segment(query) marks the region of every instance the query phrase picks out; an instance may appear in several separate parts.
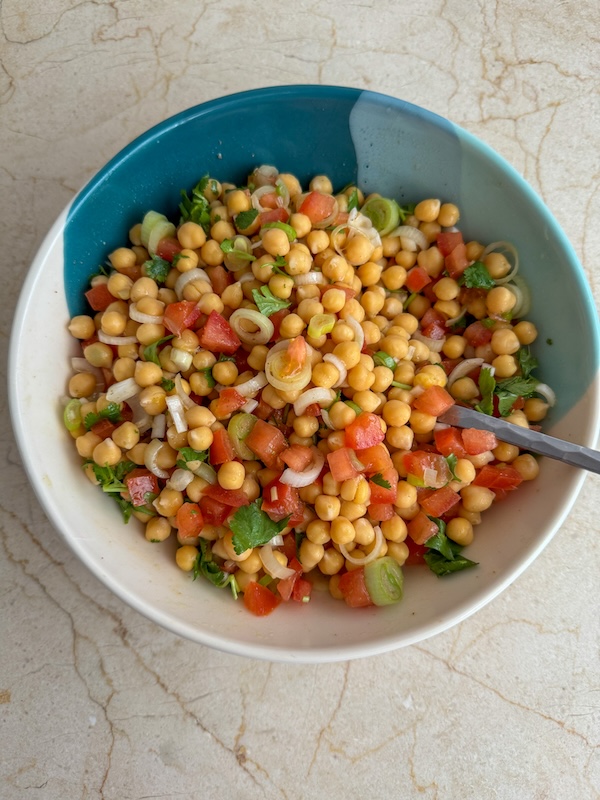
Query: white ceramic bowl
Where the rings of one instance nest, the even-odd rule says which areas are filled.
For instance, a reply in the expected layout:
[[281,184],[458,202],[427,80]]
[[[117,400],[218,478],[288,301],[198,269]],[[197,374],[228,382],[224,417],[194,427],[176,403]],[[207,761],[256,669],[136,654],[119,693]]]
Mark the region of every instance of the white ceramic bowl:
[[534,299],[530,316],[541,331],[535,350],[543,379],[557,391],[558,402],[547,421],[546,432],[593,447],[599,429],[598,328],[594,307],[582,270],[567,239],[543,203],[511,166],[469,133],[424,110],[387,96],[333,87],[297,86],[253,91],[216,100],[181,113],[149,131],[122,151],[86,186],[59,217],[38,252],[26,279],[15,318],[10,351],[10,402],[15,433],[31,483],[51,522],[90,570],[124,601],[162,626],[191,640],[233,653],[281,661],[316,662],[342,660],[389,651],[427,638],[461,621],[494,598],[534,560],[564,521],[583,482],[582,472],[542,459],[540,476],[488,513],[468,553],[480,566],[443,580],[423,568],[405,568],[405,599],[398,606],[352,610],[321,592],[309,605],[285,604],[267,618],[255,618],[225,592],[181,572],[174,563],[172,542],[150,545],[134,520],[124,527],[118,509],[84,478],[73,442],[62,426],[61,407],[75,344],[65,328],[69,317],[80,309],[83,286],[110,250],[126,241],[126,231],[149,207],[175,214],[181,188],[189,188],[205,173],[239,182],[255,164],[270,163],[307,181],[313,174],[328,173],[339,187],[356,178],[362,188],[406,201],[438,195],[461,206],[461,226],[467,236],[488,242],[506,238],[516,245]]

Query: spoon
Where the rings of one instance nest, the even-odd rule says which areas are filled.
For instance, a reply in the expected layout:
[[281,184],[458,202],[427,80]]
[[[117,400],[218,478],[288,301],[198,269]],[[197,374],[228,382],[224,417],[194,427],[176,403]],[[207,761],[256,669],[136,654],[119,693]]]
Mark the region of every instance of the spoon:
[[600,452],[581,445],[576,444],[539,432],[512,424],[501,418],[493,417],[470,408],[455,405],[438,418],[439,422],[462,428],[472,428],[490,431],[495,434],[500,440],[585,470],[600,474]]

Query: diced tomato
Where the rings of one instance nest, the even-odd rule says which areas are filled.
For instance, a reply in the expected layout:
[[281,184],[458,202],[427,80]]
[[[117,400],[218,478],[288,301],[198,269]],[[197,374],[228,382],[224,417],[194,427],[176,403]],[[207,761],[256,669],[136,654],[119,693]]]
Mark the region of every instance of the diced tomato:
[[408,474],[413,476],[425,486],[433,488],[440,488],[448,483],[451,479],[451,474],[450,469],[446,460],[442,455],[436,453],[423,450],[408,452],[403,457],[403,464]]
[[199,342],[202,347],[214,353],[224,353],[232,356],[241,345],[241,341],[231,327],[229,323],[222,315],[212,310],[205,324],[199,334]]
[[[294,568],[290,562],[294,559],[296,560],[297,551],[295,535],[293,533],[289,533],[284,536],[283,552],[288,560],[288,566]],[[302,568],[300,564],[300,571],[302,571]]]
[[360,463],[353,449],[348,447],[342,447],[327,454],[327,460],[331,474],[334,480],[341,482],[356,477],[360,474]]
[[313,191],[308,193],[297,211],[308,216],[313,225],[322,221],[330,217],[333,213],[336,201],[333,196],[316,191]]
[[283,579],[279,579],[277,586],[277,590],[282,599],[286,602],[290,600],[293,592],[294,586],[298,578],[298,574],[296,572],[295,574]]
[[[375,414],[368,412],[361,412],[349,426],[345,430],[345,445],[355,450],[361,450],[375,446],[384,440],[385,434],[381,428],[380,417]],[[360,454],[358,454],[359,459],[360,461]]]
[[292,599],[297,602],[306,603],[310,598],[313,586],[311,582],[300,576],[298,576],[294,584],[292,594]]
[[242,395],[233,387],[228,387],[221,390],[218,398],[211,403],[211,409],[218,420],[223,420],[242,407],[247,402],[247,398]]
[[423,545],[415,543],[410,537],[407,537],[405,541],[409,551],[409,554],[405,562],[406,566],[423,565],[426,563],[423,558],[424,554],[430,550]]
[[384,444],[378,444],[371,447],[361,450],[359,460],[364,467],[364,473],[368,476],[378,473],[382,473],[393,465],[391,455]]
[[453,507],[460,502],[460,495],[448,486],[446,486],[433,491],[429,496],[419,500],[420,505],[427,515],[435,517],[440,517],[445,514]]
[[437,234],[436,239],[437,247],[444,257],[450,254],[458,245],[463,243],[463,237],[461,232],[457,231],[455,232],[442,232]]
[[408,271],[405,283],[406,288],[412,293],[421,291],[425,286],[431,282],[431,278],[423,268],[415,266]]
[[478,473],[473,481],[473,485],[482,486],[493,490],[511,490],[517,488],[523,480],[520,474],[516,468],[510,465],[498,466],[485,465]]
[[495,449],[498,445],[497,437],[492,432],[479,430],[472,428],[467,428],[462,431],[462,438],[464,445],[467,454],[473,456]]
[[282,520],[289,516],[290,518],[289,525],[297,524],[303,519],[304,505],[299,496],[298,489],[282,483],[277,478],[264,487],[261,508],[273,521],[277,522]]
[[289,361],[290,375],[305,364],[307,357],[307,349],[306,342],[303,336],[297,336],[291,341],[286,350],[288,362]]
[[330,288],[335,288],[339,289],[344,292],[346,296],[346,300],[350,300],[354,298],[357,293],[355,289],[345,284],[337,282],[331,285],[323,287],[324,291]]
[[380,473],[382,480],[390,484],[390,488],[386,488],[371,480],[369,484],[371,490],[370,501],[373,504],[382,504],[393,503],[396,501],[399,476],[397,470],[392,466]]
[[311,463],[314,459],[312,448],[304,445],[295,444],[283,452],[281,456],[282,461],[291,469],[298,472],[303,472]]
[[367,513],[372,520],[381,522],[389,520],[394,517],[395,513],[393,505],[388,503],[370,503],[367,509]]
[[421,319],[421,331],[424,336],[435,340],[444,339],[448,333],[446,325],[446,316],[433,308],[429,308],[425,313]]
[[209,449],[210,462],[213,466],[218,465],[235,460],[236,455],[229,435],[226,429],[222,428],[213,432],[213,441]]
[[289,309],[285,308],[270,315],[269,318],[272,323],[274,327],[274,331],[271,337],[270,341],[276,341],[279,339],[280,331],[281,324],[284,318],[290,314]]
[[450,254],[445,257],[445,267],[450,277],[455,279],[459,278],[470,263],[466,253],[466,247],[464,243],[460,243],[452,250]]
[[240,489],[224,489],[217,484],[207,486],[204,490],[204,496],[215,500],[224,505],[234,508],[238,508],[244,506],[249,505],[250,501],[246,494]]
[[174,257],[182,251],[182,247],[177,239],[173,237],[165,237],[159,241],[156,250],[156,255],[172,264]]
[[442,455],[446,457],[453,454],[460,458],[464,458],[466,452],[462,438],[461,431],[456,428],[450,427],[443,429],[434,431],[434,441],[437,449]]
[[280,603],[282,600],[266,587],[252,580],[245,589],[243,597],[245,606],[249,611],[257,616],[265,616],[271,613]]
[[258,219],[259,227],[267,223],[279,221],[280,222],[287,222],[289,218],[289,212],[283,208],[280,207],[262,212],[259,214]]
[[262,392],[258,399],[258,406],[254,409],[253,414],[259,419],[264,421],[270,418],[274,411],[274,409],[262,399]]
[[321,406],[317,403],[313,403],[306,407],[303,414],[307,416],[317,417],[321,415],[321,410],[322,412]]
[[118,426],[114,423],[107,419],[101,419],[97,422],[91,426],[91,432],[103,439],[109,438]]
[[146,469],[140,468],[136,468],[127,474],[124,481],[131,499],[132,504],[137,507],[146,505],[149,501],[148,495],[158,495],[159,491],[158,479],[153,473]]
[[176,516],[176,520],[179,536],[184,539],[198,537],[204,526],[204,521],[200,506],[196,503],[192,503],[184,502],[177,511]]
[[183,330],[191,328],[201,315],[201,310],[194,301],[184,300],[168,304],[164,310],[163,321],[164,326],[173,334],[180,336]]
[[233,511],[233,507],[220,502],[206,495],[200,498],[199,503],[205,523],[216,526],[220,526],[224,524],[226,520]]
[[278,194],[274,191],[261,195],[260,202],[261,206],[268,209],[275,209],[279,207],[278,200]]
[[332,224],[334,228],[347,222],[349,217],[349,212],[343,212],[339,211],[335,219]]
[[430,538],[438,533],[438,525],[429,518],[424,511],[419,511],[415,517],[407,523],[408,535],[416,544],[424,544]]
[[94,311],[104,311],[112,303],[116,301],[116,299],[109,291],[106,283],[99,283],[84,293],[89,304]]
[[233,282],[233,275],[221,265],[210,267],[206,267],[205,270],[209,276],[213,288],[213,292],[221,296],[227,287]]
[[454,405],[455,401],[453,397],[442,387],[437,385],[433,385],[428,387],[419,395],[413,400],[413,407],[422,412],[438,417]]
[[356,569],[345,573],[340,577],[339,584],[339,589],[347,605],[353,608],[371,606],[373,603],[369,595],[364,578],[364,567],[359,567]]
[[490,343],[492,336],[492,331],[483,324],[480,320],[476,320],[467,327],[464,332],[463,335],[469,344],[474,347],[478,347]]
[[271,469],[282,469],[283,465],[280,455],[288,446],[285,438],[282,432],[275,426],[259,419],[245,440],[245,443],[249,449]]

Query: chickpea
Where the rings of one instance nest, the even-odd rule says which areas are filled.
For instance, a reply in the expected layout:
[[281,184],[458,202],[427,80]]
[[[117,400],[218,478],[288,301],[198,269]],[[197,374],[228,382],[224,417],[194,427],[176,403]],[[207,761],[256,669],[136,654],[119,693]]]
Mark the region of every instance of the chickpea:
[[134,252],[129,248],[121,247],[110,253],[108,257],[114,269],[119,272],[130,269],[136,266],[136,257]]
[[297,212],[291,215],[289,222],[296,232],[298,238],[304,238],[309,234],[312,228],[312,224],[309,217],[304,214]]
[[496,286],[489,291],[485,301],[488,312],[492,315],[499,315],[506,314],[512,310],[516,303],[516,297],[511,290],[503,286]]
[[110,346],[100,342],[94,342],[86,347],[84,350],[84,357],[92,366],[100,368],[110,368],[113,361],[113,352]]
[[408,531],[406,523],[402,518],[396,515],[389,520],[383,521],[380,526],[384,537],[390,542],[402,542],[406,539]]
[[152,362],[135,361],[134,378],[137,384],[142,387],[148,387],[159,383],[163,377],[163,371],[161,367]]
[[72,318],[69,324],[68,329],[72,336],[78,339],[83,340],[90,338],[94,335],[96,330],[93,319],[89,316],[85,315],[79,315]]
[[513,329],[521,345],[528,345],[534,342],[538,334],[537,330],[534,324],[525,320],[522,320],[515,325]]
[[139,443],[140,433],[134,422],[129,421],[124,422],[115,429],[112,434],[112,438],[116,445],[123,450],[129,450]]
[[68,391],[70,396],[74,398],[82,398],[91,396],[96,390],[96,376],[90,372],[80,372],[82,373],[77,373],[70,378],[68,385]]
[[166,540],[170,536],[172,528],[166,517],[159,516],[150,518],[145,527],[145,539],[151,542],[161,542]]
[[316,499],[314,504],[316,513],[320,520],[331,521],[340,515],[340,498],[324,494],[320,494]]
[[176,565],[182,570],[186,572],[191,572],[196,562],[199,552],[199,551],[195,546],[189,545],[185,545],[177,548],[175,555]]
[[473,539],[473,524],[468,520],[459,516],[457,516],[449,521],[446,528],[446,534],[451,540],[462,546],[466,546],[472,543]]
[[348,241],[344,250],[344,255],[349,264],[355,266],[359,266],[368,262],[373,254],[374,246],[366,236],[360,235],[356,235]]
[[474,486],[470,485],[463,488],[460,492],[463,507],[468,511],[480,512],[487,510],[492,504],[495,498],[495,493],[486,487]]
[[222,241],[226,238],[232,238],[225,236],[219,241],[217,241],[213,238],[208,240],[200,249],[200,257],[205,264],[209,266],[217,266],[223,263],[224,257],[225,255],[220,246],[220,241]]
[[302,565],[304,571],[307,572],[314,568],[322,559],[325,551],[323,545],[312,542],[307,538],[301,542],[299,553],[299,560]]
[[230,461],[221,465],[217,474],[217,478],[220,486],[224,489],[234,490],[242,488],[245,477],[245,470],[243,464],[235,461]]
[[427,199],[420,202],[415,206],[414,215],[420,222],[434,222],[438,217],[441,207],[441,203],[439,199],[435,199]]
[[458,207],[452,203],[443,203],[440,208],[440,210],[436,221],[444,228],[455,226],[459,220],[460,214]]
[[322,558],[318,565],[319,570],[325,575],[335,575],[341,570],[344,564],[344,559],[341,553],[334,548],[330,548],[325,550]]
[[331,521],[331,538],[334,543],[346,545],[354,540],[355,536],[355,529],[351,521],[344,517],[339,516]]
[[523,454],[515,458],[512,464],[518,471],[524,481],[534,480],[539,474],[539,464],[536,458],[530,454]]
[[102,466],[115,466],[121,459],[122,454],[120,448],[112,439],[108,438],[98,443],[94,448],[92,454],[92,458],[97,465]]
[[235,363],[231,361],[219,361],[212,367],[212,375],[215,381],[226,386],[232,386],[238,377],[238,369]]
[[212,444],[214,437],[213,433],[210,427],[206,426],[200,426],[195,428],[191,428],[187,433],[187,442],[189,446],[196,450],[201,451],[207,450]]
[[157,284],[153,279],[144,276],[136,280],[131,287],[130,296],[130,300],[136,303],[144,297],[157,298],[159,288]]
[[101,437],[95,434],[91,431],[89,431],[76,438],[75,443],[78,454],[83,458],[87,459],[91,459],[93,456],[94,449],[103,441]]

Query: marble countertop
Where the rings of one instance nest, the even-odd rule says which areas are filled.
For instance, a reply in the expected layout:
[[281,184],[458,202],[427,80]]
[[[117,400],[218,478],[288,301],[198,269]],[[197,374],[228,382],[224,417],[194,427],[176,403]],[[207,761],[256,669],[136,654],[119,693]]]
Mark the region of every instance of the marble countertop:
[[[600,698],[598,584],[600,549],[589,544],[598,533],[599,478],[589,476],[570,516],[545,551],[515,584],[482,611],[444,634],[398,652],[349,663],[303,666],[257,662],[205,649],[158,628],[119,601],[78,562],[44,516],[27,481],[10,428],[3,387],[1,424],[0,695],[0,797],[5,799],[90,800],[195,799],[229,795],[276,800],[341,797],[506,800],[586,800],[600,797]],[[464,0],[316,2],[174,0],[170,3],[6,0],[0,4],[0,249],[7,308],[1,319],[3,374],[14,306],[27,268],[46,231],[79,187],[108,159],[147,127],[191,105],[238,90],[288,83],[331,83],[382,91],[426,107],[469,129],[507,158],[539,192],[572,241],[600,302],[595,260],[600,249],[600,191],[599,11],[596,0],[468,2]]]

